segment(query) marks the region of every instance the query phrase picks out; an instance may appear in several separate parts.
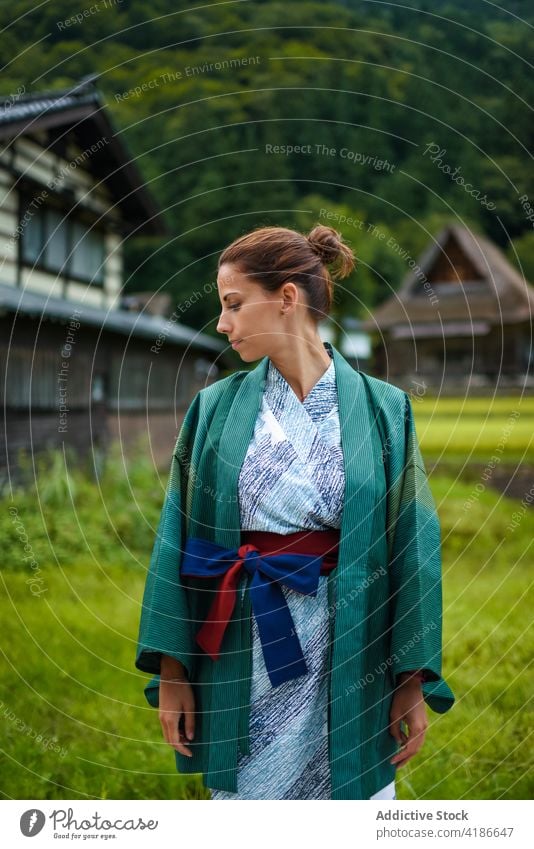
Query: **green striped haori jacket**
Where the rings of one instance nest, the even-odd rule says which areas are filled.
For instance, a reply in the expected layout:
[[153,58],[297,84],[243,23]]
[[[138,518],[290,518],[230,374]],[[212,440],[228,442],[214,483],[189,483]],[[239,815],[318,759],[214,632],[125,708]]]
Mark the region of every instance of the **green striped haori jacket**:
[[[395,778],[396,767],[388,762],[398,747],[387,727],[396,676],[402,671],[425,669],[423,695],[430,709],[443,714],[454,704],[454,696],[441,674],[442,610],[440,525],[417,440],[410,398],[403,390],[353,369],[336,348],[330,345],[335,364],[342,448],[345,465],[345,495],[337,565],[327,578],[330,615],[329,682],[329,756],[333,799],[367,799]],[[237,793],[237,752],[249,753],[248,720],[251,672],[251,610],[248,572],[243,568],[234,614],[226,630],[219,659],[214,661],[195,643],[195,635],[206,618],[219,580],[210,588],[198,578],[181,578],[179,571],[181,551],[187,536],[204,538],[232,550],[241,546],[238,478],[261,404],[269,360],[265,356],[253,370],[240,370],[199,391],[187,411],[172,456],[170,476],[148,572],[142,606],[136,667],[154,676],[144,689],[149,705],[158,706],[160,660],[162,653],[178,659],[186,668],[195,695],[196,725],[191,759],[175,751],[178,772],[201,773],[206,787]]]

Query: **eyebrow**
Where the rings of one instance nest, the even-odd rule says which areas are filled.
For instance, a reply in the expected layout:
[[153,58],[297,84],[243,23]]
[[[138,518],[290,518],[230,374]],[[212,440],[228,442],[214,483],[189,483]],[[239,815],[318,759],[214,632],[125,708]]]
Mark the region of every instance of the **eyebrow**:
[[225,295],[224,295],[222,300],[225,301],[227,297],[228,297],[233,294],[240,294],[239,292],[235,291],[234,292],[230,292]]

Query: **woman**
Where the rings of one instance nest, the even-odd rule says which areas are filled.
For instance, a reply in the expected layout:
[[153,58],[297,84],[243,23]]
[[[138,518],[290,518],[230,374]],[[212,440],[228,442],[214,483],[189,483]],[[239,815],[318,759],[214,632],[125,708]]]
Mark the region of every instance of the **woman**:
[[239,371],[199,392],[187,411],[172,458],[171,473],[145,589],[136,666],[155,675],[145,690],[148,703],[157,707],[165,739],[175,750],[178,771],[201,774],[214,799],[395,799],[395,773],[421,749],[427,726],[425,702],[436,712],[448,711],[455,699],[441,675],[441,581],[440,528],[418,446],[409,396],[398,388],[353,369],[332,345],[322,342],[317,327],[332,305],[333,279],[348,275],[354,266],[354,255],[335,230],[318,224],[307,236],[283,227],[262,227],[236,240],[220,255],[217,282],[222,311],[217,327],[245,362],[261,361],[252,371]]

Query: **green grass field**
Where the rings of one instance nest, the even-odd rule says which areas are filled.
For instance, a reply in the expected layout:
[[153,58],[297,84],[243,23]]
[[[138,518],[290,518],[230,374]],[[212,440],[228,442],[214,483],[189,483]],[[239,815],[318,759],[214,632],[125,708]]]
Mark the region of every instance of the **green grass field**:
[[[17,492],[14,501],[3,501],[0,522],[4,551],[0,608],[3,626],[4,668],[1,680],[2,792],[5,798],[79,799],[84,798],[206,798],[200,778],[183,778],[175,772],[174,752],[163,742],[156,710],[148,706],[142,693],[145,677],[134,669],[135,644],[145,572],[166,478],[158,480],[144,459],[134,465],[127,479],[119,461],[114,459],[99,488],[74,472],[67,483],[58,457],[50,468],[40,470],[39,500],[34,492]],[[532,595],[534,513],[528,503],[506,498],[485,484],[477,488],[473,481],[433,474],[430,482],[443,527],[444,673],[458,700],[446,715],[429,714],[431,723],[423,751],[397,774],[399,798],[448,799],[531,798],[534,791],[531,731]],[[522,413],[509,438],[521,452],[527,436],[515,428],[528,417]],[[24,544],[29,545],[40,572],[23,562]],[[424,418],[432,419],[421,403],[416,410],[419,432]],[[495,433],[504,427],[510,410],[502,408]],[[18,527],[7,508],[17,506]],[[441,427],[448,401],[436,423]],[[493,434],[486,443],[493,451]]]
[[420,397],[413,396],[412,404],[422,451],[426,458],[465,463],[488,460],[494,455],[499,457],[499,461],[511,463],[534,463],[534,397],[529,396],[522,399],[518,397],[474,398]]

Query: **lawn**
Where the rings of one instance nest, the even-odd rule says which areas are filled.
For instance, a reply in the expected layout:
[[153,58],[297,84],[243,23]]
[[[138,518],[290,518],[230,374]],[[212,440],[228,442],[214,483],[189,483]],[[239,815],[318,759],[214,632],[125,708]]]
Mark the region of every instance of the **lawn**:
[[[39,492],[17,492],[13,501],[4,501],[0,521],[4,551],[0,606],[5,660],[0,693],[0,717],[3,744],[2,793],[7,798],[81,799],[86,798],[205,798],[200,778],[183,778],[175,772],[173,751],[163,742],[156,711],[146,704],[142,691],[146,678],[133,667],[140,604],[146,568],[165,483],[165,473],[159,480],[145,460],[138,461],[127,476],[116,458],[97,486],[78,473],[66,475],[57,455],[51,467],[39,470]],[[444,594],[444,675],[458,698],[454,708],[444,716],[428,712],[431,723],[423,751],[397,774],[399,798],[449,799],[474,798],[531,798],[533,794],[531,728],[532,596],[528,594],[532,583],[534,515],[528,503],[506,498],[486,485],[433,473],[430,481],[442,523]],[[439,415],[429,412],[432,398],[415,407],[419,432],[426,416],[429,430],[449,415],[454,423],[459,408],[439,400]],[[520,453],[529,441],[519,426],[528,418],[522,413],[509,438]],[[486,443],[490,452],[511,411],[504,406]],[[465,436],[472,424],[462,416],[460,430]],[[22,558],[30,555],[38,566],[31,568]]]

